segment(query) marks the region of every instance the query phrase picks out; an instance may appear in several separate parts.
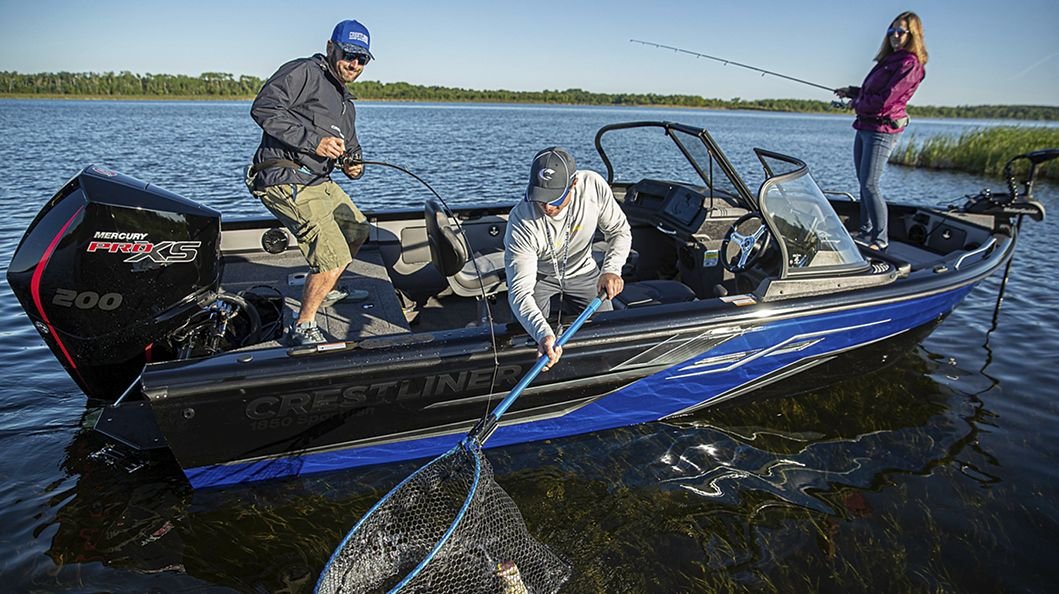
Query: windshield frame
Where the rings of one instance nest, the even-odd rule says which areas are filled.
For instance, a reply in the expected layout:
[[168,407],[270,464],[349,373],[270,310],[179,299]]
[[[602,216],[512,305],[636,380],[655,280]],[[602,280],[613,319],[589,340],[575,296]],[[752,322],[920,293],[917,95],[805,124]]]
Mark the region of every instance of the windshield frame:
[[[671,140],[694,170],[708,190],[729,195],[749,210],[756,210],[754,198],[749,188],[707,130],[673,122],[663,121],[639,121],[612,124],[601,127],[597,132],[595,139],[595,147],[607,170],[607,183],[613,186],[615,182],[615,168],[603,146],[602,139],[605,134],[622,130],[653,127],[661,129]],[[698,162],[692,152],[685,144],[683,139],[673,132],[679,132],[689,137],[695,137],[703,144],[710,162],[704,165]],[[714,187],[712,162],[715,162],[737,193],[733,196],[730,189],[723,187]],[[638,180],[623,180],[619,183],[634,183]]]

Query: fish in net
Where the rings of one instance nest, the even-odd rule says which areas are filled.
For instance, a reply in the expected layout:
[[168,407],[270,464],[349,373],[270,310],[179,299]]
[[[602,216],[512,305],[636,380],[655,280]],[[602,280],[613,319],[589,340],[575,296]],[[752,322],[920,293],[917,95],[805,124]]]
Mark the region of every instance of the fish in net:
[[492,470],[477,441],[467,440],[419,470],[399,485],[361,520],[337,551],[317,584],[317,591],[326,594],[403,592],[412,593],[551,594],[557,592],[570,576],[570,565],[531,536],[515,503],[495,481]]

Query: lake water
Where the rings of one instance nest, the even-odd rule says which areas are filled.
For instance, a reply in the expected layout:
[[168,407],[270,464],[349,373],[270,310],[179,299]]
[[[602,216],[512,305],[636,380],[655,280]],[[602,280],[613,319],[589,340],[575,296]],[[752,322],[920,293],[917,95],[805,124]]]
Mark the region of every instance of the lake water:
[[[1054,216],[1042,223],[1026,222],[997,328],[990,329],[999,279],[986,280],[930,335],[882,370],[865,374],[851,364],[846,381],[809,393],[752,399],[685,419],[490,451],[500,484],[513,496],[535,534],[573,562],[576,574],[562,592],[1046,592],[1059,583],[1059,442],[1059,403],[1051,367],[1059,362],[1059,310],[1055,305],[1058,224],[1059,187],[1042,184],[1037,194]],[[85,429],[86,400],[39,339],[0,274],[0,357],[0,572],[6,592],[310,592],[318,573],[347,530],[374,501],[419,464],[357,470],[221,490],[193,492],[173,464],[135,469],[107,461],[104,440]],[[605,171],[591,143],[598,126],[619,121],[662,119],[707,126],[754,189],[761,179],[751,148],[760,147],[801,157],[825,189],[855,190],[849,116],[619,108],[362,103],[358,130],[368,158],[403,165],[427,180],[453,204],[512,200],[521,194],[529,161],[537,149],[558,143],[572,150],[581,167]],[[217,208],[230,217],[265,214],[238,179],[260,136],[245,102],[0,101],[0,202],[8,213],[0,222],[0,272],[5,273],[20,236],[45,201],[85,164],[100,163]],[[889,198],[943,205],[1000,182],[975,176],[890,167],[883,182]],[[363,209],[417,205],[428,194],[412,180],[388,169],[370,169],[360,182],[340,181]],[[915,121],[906,135],[923,138],[998,122]]]

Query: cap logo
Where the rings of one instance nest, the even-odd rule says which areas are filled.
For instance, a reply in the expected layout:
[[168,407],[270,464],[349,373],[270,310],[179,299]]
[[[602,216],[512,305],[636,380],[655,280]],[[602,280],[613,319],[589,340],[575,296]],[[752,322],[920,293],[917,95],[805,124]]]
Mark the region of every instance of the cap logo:
[[553,175],[556,173],[555,170],[548,168],[543,168],[538,173],[538,177],[541,181],[546,182],[551,181]]
[[368,36],[363,33],[355,31],[349,31],[348,37],[350,41],[359,41],[365,43],[369,42]]

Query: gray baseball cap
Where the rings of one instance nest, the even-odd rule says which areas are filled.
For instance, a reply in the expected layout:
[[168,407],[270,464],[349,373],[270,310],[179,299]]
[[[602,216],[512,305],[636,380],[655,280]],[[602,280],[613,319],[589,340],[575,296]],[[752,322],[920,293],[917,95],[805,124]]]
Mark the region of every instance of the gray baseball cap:
[[526,200],[547,203],[561,202],[565,197],[570,187],[576,168],[575,160],[569,152],[560,147],[549,147],[537,153],[532,163],[529,182],[526,193]]

